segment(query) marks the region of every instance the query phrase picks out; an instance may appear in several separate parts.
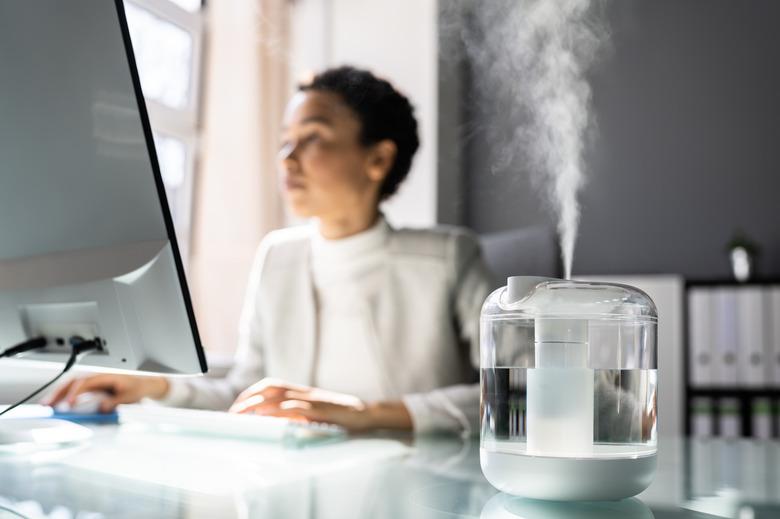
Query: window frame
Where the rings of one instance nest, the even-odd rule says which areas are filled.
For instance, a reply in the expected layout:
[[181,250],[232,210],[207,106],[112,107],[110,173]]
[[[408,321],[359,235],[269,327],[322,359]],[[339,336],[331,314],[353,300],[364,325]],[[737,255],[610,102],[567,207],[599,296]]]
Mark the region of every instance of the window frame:
[[155,100],[144,96],[151,127],[154,135],[181,141],[185,147],[185,172],[179,195],[177,214],[172,215],[183,264],[188,269],[192,226],[194,188],[201,149],[200,140],[200,111],[201,105],[203,61],[206,25],[205,21],[204,6],[194,12],[189,11],[169,0],[123,0],[125,4],[130,4],[164,21],[175,25],[188,33],[191,37],[192,47],[188,102],[184,108],[173,108]]

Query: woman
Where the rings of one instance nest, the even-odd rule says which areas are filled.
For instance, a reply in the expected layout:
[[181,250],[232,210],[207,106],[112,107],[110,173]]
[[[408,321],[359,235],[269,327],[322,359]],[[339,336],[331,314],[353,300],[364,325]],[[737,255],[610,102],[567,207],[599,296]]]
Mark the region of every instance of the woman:
[[234,366],[225,379],[195,379],[102,375],[74,381],[60,388],[49,401],[53,404],[64,399],[73,402],[80,392],[107,390],[112,396],[101,404],[103,411],[148,397],[170,405],[234,411],[340,424],[353,432],[385,428],[427,432],[437,430],[475,432],[480,401],[474,366],[478,365],[478,321],[480,308],[489,290],[489,277],[474,236],[460,229],[397,230],[390,227],[379,210],[379,203],[394,194],[407,174],[418,145],[417,125],[410,102],[387,82],[363,70],[346,67],[327,70],[299,89],[287,107],[279,159],[286,199],[295,215],[312,218],[314,225],[271,232],[262,242],[253,267],[241,322],[240,340]]

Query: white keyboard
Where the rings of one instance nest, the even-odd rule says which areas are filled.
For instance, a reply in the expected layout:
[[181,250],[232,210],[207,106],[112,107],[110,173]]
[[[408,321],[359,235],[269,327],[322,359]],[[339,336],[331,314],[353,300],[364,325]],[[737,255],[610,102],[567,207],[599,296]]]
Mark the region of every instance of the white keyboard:
[[134,404],[135,405],[120,405],[117,410],[120,424],[141,424],[165,430],[171,430],[178,432],[195,433],[218,437],[226,437],[260,441],[299,441],[345,437],[347,432],[341,427],[329,424],[296,422],[283,418],[238,414],[216,411],[186,409]]

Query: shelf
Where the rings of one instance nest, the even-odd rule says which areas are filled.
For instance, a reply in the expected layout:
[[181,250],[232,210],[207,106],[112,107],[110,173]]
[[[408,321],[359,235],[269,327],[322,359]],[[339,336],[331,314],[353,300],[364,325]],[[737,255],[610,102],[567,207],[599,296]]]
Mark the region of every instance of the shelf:
[[757,286],[780,285],[780,279],[774,278],[769,278],[765,279],[756,279],[743,282],[737,281],[733,279],[716,279],[686,280],[685,284],[687,288],[694,287],[711,287],[726,286],[730,287],[741,286]]
[[[690,325],[689,290],[750,287],[780,287],[780,278],[766,278],[742,282],[731,279],[712,279],[686,280],[683,304],[684,320],[683,384],[684,388],[684,420],[686,436],[690,436],[692,432],[692,400],[696,398],[707,398],[718,400],[731,398],[739,401],[739,414],[741,436],[750,437],[753,433],[753,399],[770,399],[771,437],[776,438],[780,437],[780,406],[780,387],[696,386],[690,385],[690,368],[691,356],[689,339]],[[719,421],[720,410],[718,405],[712,405],[713,435],[720,436],[720,425]]]
[[689,396],[729,397],[780,397],[780,388],[736,388],[714,387],[688,387]]

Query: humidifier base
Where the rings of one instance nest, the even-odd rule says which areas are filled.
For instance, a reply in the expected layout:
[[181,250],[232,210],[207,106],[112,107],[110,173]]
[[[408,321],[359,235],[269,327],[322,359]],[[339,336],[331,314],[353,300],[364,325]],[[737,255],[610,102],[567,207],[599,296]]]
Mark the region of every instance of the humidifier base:
[[591,501],[624,499],[635,495],[647,488],[652,481],[657,461],[655,452],[634,457],[608,458],[573,458],[536,456],[492,451],[482,448],[480,454],[482,472],[492,485],[505,493],[536,499],[564,501]]

